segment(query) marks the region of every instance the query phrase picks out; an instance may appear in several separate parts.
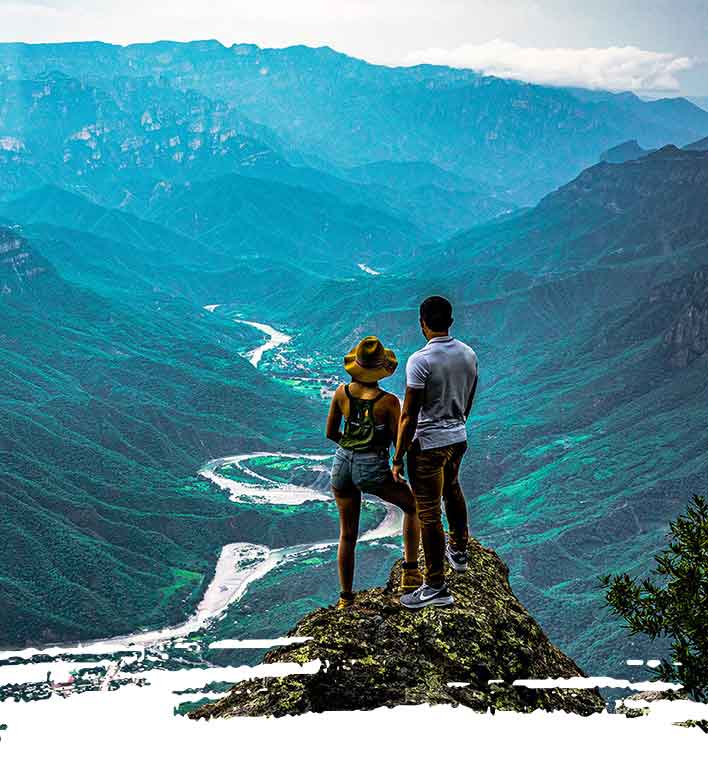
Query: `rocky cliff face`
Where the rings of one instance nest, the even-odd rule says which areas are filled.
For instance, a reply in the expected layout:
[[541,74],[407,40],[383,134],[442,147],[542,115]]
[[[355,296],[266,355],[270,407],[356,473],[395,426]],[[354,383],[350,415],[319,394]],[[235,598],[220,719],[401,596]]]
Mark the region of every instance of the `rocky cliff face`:
[[314,675],[259,678],[235,685],[225,698],[192,711],[190,718],[300,714],[310,711],[374,709],[378,707],[421,703],[463,705],[479,710],[562,710],[587,715],[604,709],[604,702],[594,689],[536,689],[511,685],[517,679],[566,678],[583,675],[577,665],[549,641],[543,631],[510,590],[507,567],[494,552],[470,540],[470,569],[464,574],[450,574],[448,581],[457,603],[453,608],[431,608],[415,613],[402,609],[396,591],[400,575],[400,563],[394,566],[386,588],[373,588],[358,594],[354,606],[341,612],[331,607],[314,611],[305,617],[289,635],[310,638],[307,642],[271,650],[264,659],[267,663],[322,661],[321,671]]
[[675,285],[669,293],[672,301],[680,306],[680,310],[669,330],[664,335],[663,343],[669,363],[675,367],[684,368],[700,357],[708,354],[708,269],[695,271],[678,283],[667,285],[664,290],[669,290],[670,285]]
[[20,295],[32,285],[35,279],[51,270],[50,265],[41,257],[36,254],[21,236],[9,228],[0,226],[0,298],[15,295]]

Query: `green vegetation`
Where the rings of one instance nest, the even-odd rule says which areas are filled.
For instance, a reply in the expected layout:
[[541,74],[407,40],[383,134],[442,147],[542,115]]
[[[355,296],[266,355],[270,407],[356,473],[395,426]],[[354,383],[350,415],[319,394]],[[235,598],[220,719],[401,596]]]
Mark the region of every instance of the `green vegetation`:
[[159,590],[163,598],[163,604],[167,603],[172,595],[179,594],[183,596],[187,595],[189,588],[200,585],[205,575],[198,573],[178,568],[171,568],[174,579],[174,583]]
[[[5,646],[43,640],[89,638],[174,622],[188,617],[211,575],[222,544],[237,541],[298,543],[310,536],[330,537],[337,523],[317,514],[275,515],[247,506],[241,511],[214,486],[194,476],[210,456],[273,447],[306,448],[314,439],[291,436],[292,406],[280,386],[269,382],[238,355],[247,345],[235,323],[212,317],[200,307],[178,297],[151,298],[110,292],[107,280],[100,295],[61,276],[51,263],[15,232],[0,228],[0,243],[20,257],[21,265],[6,262],[0,269],[0,289],[10,290],[0,300],[0,376],[4,388],[0,400],[0,468],[4,513],[0,559],[0,597],[4,611],[0,639]],[[320,413],[313,404],[299,402],[298,413],[315,429]],[[174,567],[192,575],[175,578]]]
[[703,497],[695,496],[684,514],[670,524],[671,539],[667,548],[655,556],[656,567],[653,574],[655,579],[649,578],[640,581],[625,573],[613,576],[607,575],[601,579],[601,585],[606,591],[606,601],[614,612],[624,618],[631,635],[643,633],[651,638],[666,637],[671,641],[672,660],[663,659],[657,671],[657,677],[663,680],[678,681],[691,698],[706,702],[708,697],[708,505]]
[[[344,379],[340,359],[363,335],[377,333],[398,352],[401,367],[385,387],[402,394],[405,357],[421,345],[416,306],[434,291],[455,302],[455,334],[477,348],[482,374],[462,476],[474,533],[508,560],[514,589],[552,638],[591,672],[622,674],[622,661],[653,642],[626,634],[602,603],[598,574],[645,574],[681,504],[677,494],[697,491],[708,474],[705,454],[708,172],[706,153],[665,148],[628,163],[595,165],[530,209],[494,215],[534,200],[595,161],[601,151],[630,138],[647,145],[700,139],[708,132],[708,115],[678,99],[653,102],[506,82],[440,67],[380,68],[322,49],[264,50],[207,42],[120,47],[89,44],[29,48],[0,45],[1,132],[25,147],[0,151],[0,485],[4,513],[0,533],[0,643],[13,645],[109,635],[176,622],[192,613],[224,544],[241,541],[280,547],[330,540],[337,533],[337,515],[331,500],[279,505],[230,496],[196,474],[208,460],[251,451],[331,454],[322,434],[328,392]],[[331,602],[336,576],[333,549],[291,559],[257,582],[218,624],[224,634],[280,635],[312,607]],[[251,463],[254,475],[228,464],[218,474],[253,486],[274,483],[326,488],[328,462],[272,457]],[[356,584],[382,584],[401,547],[393,540],[361,548]],[[293,337],[290,343],[264,355],[256,370],[246,359],[263,334],[238,319],[265,322]],[[362,532],[380,520],[382,507],[370,503],[362,513]],[[431,241],[463,228],[444,243]]]

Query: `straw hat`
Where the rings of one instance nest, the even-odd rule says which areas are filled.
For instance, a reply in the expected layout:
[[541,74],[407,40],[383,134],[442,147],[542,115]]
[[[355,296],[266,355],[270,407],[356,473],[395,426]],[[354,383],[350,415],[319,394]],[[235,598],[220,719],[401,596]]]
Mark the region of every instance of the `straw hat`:
[[395,353],[391,349],[386,349],[376,336],[369,336],[362,339],[358,345],[344,357],[344,366],[346,371],[356,380],[363,382],[374,382],[394,373],[398,363]]

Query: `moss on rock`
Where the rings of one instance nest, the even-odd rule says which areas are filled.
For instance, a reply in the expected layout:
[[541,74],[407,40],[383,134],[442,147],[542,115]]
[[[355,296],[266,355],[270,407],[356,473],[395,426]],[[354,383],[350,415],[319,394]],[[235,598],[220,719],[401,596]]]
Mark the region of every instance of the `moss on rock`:
[[461,704],[477,710],[563,710],[585,715],[604,710],[604,703],[597,690],[564,688],[534,689],[512,685],[516,679],[568,678],[584,675],[578,666],[554,645],[512,592],[508,579],[508,568],[494,552],[471,539],[469,545],[469,571],[461,574],[448,572],[447,582],[455,598],[455,606],[410,612],[399,604],[397,590],[401,572],[400,561],[394,565],[387,586],[357,593],[354,605],[348,609],[323,608],[306,615],[289,634],[312,640],[271,650],[264,658],[264,663],[305,662],[319,659],[323,664],[318,674],[253,679],[236,685],[224,698],[190,712],[191,718],[301,714],[308,711],[357,710],[408,704]]

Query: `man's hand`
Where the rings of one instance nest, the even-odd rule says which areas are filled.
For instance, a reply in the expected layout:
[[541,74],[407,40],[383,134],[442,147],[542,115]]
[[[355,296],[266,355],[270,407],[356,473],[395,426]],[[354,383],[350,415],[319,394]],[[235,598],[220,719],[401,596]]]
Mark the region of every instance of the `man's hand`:
[[404,471],[404,466],[402,462],[398,464],[394,463],[392,466],[392,473],[394,481],[401,483],[405,483],[406,481],[403,475]]

